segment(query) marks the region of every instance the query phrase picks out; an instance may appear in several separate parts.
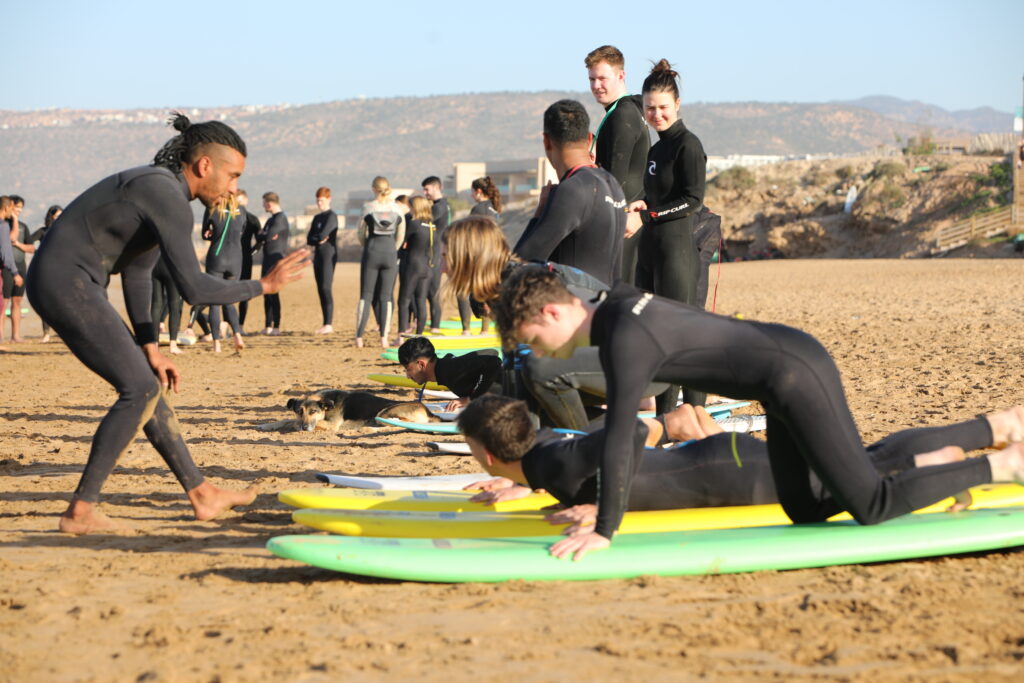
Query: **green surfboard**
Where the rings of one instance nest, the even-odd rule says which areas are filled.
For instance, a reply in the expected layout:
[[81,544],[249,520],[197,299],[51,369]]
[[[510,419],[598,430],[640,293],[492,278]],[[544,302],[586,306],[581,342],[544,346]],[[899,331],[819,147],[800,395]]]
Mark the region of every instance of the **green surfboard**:
[[[450,354],[454,356],[460,356],[484,350],[492,350],[500,353],[500,347],[494,346],[487,347],[460,349],[451,349],[445,350],[437,355],[442,356]],[[393,347],[384,351],[380,356],[381,359],[396,362],[398,362],[398,351],[397,347]]]
[[794,569],[908,559],[1024,546],[1024,508],[1004,508],[932,515],[907,515],[878,525],[862,526],[850,521],[768,527],[623,535],[616,538],[609,549],[590,553],[582,561],[558,560],[548,554],[548,548],[561,537],[537,537],[494,539],[418,539],[326,536],[322,535],[280,536],[270,540],[266,548],[276,555],[326,569],[353,574],[403,580],[439,582],[498,582],[512,580],[589,580],[636,577],[642,575],[696,575]]

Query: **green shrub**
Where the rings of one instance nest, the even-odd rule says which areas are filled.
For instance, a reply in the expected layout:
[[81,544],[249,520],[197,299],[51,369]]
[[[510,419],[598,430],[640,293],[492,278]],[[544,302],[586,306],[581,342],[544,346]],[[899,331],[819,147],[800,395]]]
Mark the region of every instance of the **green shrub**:
[[834,180],[833,175],[820,166],[815,166],[808,171],[802,178],[803,184],[811,186],[821,186],[831,184]]
[[905,196],[900,187],[890,180],[886,182],[877,195],[879,202],[887,209],[897,208],[903,204],[905,200]]
[[844,181],[850,178],[854,175],[854,171],[852,167],[848,165],[843,165],[845,166],[840,167],[835,170],[835,173],[839,180]]
[[884,178],[901,177],[906,171],[906,166],[902,163],[891,161],[882,161],[877,163],[872,172],[873,177],[878,178]]
[[748,190],[754,187],[756,183],[754,175],[750,170],[742,166],[735,166],[722,171],[709,182],[719,189],[741,191]]

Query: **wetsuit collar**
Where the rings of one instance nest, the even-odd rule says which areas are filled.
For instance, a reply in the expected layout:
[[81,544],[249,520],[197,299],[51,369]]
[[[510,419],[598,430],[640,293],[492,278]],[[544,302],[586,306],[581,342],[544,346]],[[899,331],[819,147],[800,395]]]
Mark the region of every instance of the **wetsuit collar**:
[[183,173],[179,172],[174,174],[175,179],[177,180],[181,187],[186,200],[190,202],[196,198],[193,196],[186,180]]
[[580,164],[575,166],[571,168],[560,178],[560,182],[564,182],[571,177],[578,171],[582,168],[595,168],[598,166],[592,162],[587,164]]
[[682,135],[687,130],[681,118],[680,118],[667,129],[658,133],[659,139],[674,138]]

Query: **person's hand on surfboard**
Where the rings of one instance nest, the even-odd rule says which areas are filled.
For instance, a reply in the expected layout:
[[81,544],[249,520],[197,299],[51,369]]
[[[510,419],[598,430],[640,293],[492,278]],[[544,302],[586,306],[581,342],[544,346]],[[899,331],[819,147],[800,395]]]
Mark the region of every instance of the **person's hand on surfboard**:
[[595,532],[591,531],[570,536],[552,545],[549,550],[550,554],[559,559],[563,559],[572,556],[573,561],[579,561],[589,552],[609,548],[611,541]]
[[532,490],[528,487],[517,485],[511,487],[482,492],[472,497],[469,501],[482,503],[486,505],[493,505],[499,502],[515,500],[523,498],[531,494]]
[[591,527],[596,523],[597,507],[595,504],[582,504],[560,510],[546,516],[544,519],[553,525],[566,524],[572,524],[562,532],[566,535],[573,535],[581,530],[585,527]]

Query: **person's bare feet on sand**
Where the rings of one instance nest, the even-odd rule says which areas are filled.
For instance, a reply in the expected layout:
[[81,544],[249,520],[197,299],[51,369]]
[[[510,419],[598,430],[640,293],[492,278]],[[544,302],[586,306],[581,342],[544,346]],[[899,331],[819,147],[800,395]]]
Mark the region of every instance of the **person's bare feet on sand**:
[[178,345],[176,341],[172,340],[169,344],[168,352],[172,354],[181,354],[182,352]]
[[355,340],[355,344],[356,348],[364,348],[364,341],[362,337],[356,337]]
[[1003,448],[1009,444],[1024,441],[1024,406],[1018,405],[986,416],[993,435],[993,448]]
[[241,352],[245,348],[244,337],[239,333],[235,333],[233,337],[234,341],[234,345],[236,352]]
[[315,330],[314,333],[316,335],[322,335],[329,334],[333,333],[333,326],[329,324],[326,324]]
[[80,535],[105,531],[121,531],[125,528],[97,510],[95,504],[77,499],[73,499],[65,513],[61,516],[58,527],[61,532]]
[[213,351],[216,353],[220,353],[222,349],[221,341],[219,339],[215,339],[213,342]]
[[40,342],[43,343],[48,343],[51,341],[51,337],[49,334],[45,334],[41,337]]
[[230,508],[252,504],[259,492],[258,486],[251,486],[241,491],[235,491],[217,488],[208,482],[204,482],[186,493],[193,507],[196,519],[202,521],[213,519]]
[[16,336],[12,337],[12,342],[15,343],[24,343],[25,339],[23,337],[19,336]]

